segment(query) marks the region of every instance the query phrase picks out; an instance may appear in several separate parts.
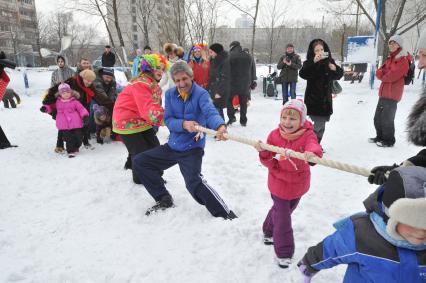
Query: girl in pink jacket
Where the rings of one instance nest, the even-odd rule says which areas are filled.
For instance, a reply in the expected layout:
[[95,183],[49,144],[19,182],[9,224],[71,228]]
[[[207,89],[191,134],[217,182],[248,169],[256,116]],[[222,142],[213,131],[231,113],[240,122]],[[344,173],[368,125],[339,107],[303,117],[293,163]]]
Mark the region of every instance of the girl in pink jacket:
[[306,160],[314,156],[322,157],[322,149],[313,130],[312,123],[306,120],[306,107],[302,100],[294,99],[285,104],[281,112],[280,122],[277,128],[270,133],[267,139],[267,144],[305,153],[305,161],[284,156],[276,156],[275,153],[260,149],[260,141],[254,146],[259,152],[260,162],[268,168],[268,187],[272,197],[273,205],[268,214],[263,224],[264,242],[267,245],[274,245],[274,249],[276,254],[278,265],[282,268],[287,268],[291,262],[295,247],[291,222],[291,214],[297,206],[302,196],[309,190],[310,182],[310,167]]
[[68,84],[63,83],[58,86],[58,96],[55,104],[49,105],[44,105],[41,111],[51,113],[55,107],[57,111],[56,118],[56,125],[59,131],[62,132],[64,140],[66,143],[66,148],[68,155],[70,158],[74,157],[82,143],[83,132],[82,132],[83,124],[88,122],[89,113],[78,100],[79,96],[78,92],[72,90]]

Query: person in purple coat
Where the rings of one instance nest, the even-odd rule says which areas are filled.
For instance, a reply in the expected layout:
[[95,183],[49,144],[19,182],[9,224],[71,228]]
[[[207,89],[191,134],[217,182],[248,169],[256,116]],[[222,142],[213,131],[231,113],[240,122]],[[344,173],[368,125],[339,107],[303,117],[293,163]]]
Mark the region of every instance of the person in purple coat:
[[69,84],[63,83],[58,86],[58,90],[56,104],[46,105],[42,107],[44,111],[50,113],[55,107],[57,111],[56,118],[56,125],[59,131],[62,132],[64,140],[66,143],[66,148],[68,155],[70,158],[74,157],[82,143],[83,134],[82,131],[83,125],[88,124],[89,113],[85,108],[78,100],[79,96],[78,92],[71,90]]

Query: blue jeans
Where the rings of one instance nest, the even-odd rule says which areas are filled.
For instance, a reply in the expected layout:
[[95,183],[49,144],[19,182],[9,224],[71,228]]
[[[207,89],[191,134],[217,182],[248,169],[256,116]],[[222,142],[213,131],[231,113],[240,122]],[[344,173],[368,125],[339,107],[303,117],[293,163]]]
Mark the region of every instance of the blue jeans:
[[[282,88],[283,104],[284,104],[288,101],[288,97],[291,96],[292,99],[295,99],[296,97],[296,92],[295,94],[296,86],[296,82],[283,82],[282,84]],[[290,91],[288,91],[288,89],[290,86]]]

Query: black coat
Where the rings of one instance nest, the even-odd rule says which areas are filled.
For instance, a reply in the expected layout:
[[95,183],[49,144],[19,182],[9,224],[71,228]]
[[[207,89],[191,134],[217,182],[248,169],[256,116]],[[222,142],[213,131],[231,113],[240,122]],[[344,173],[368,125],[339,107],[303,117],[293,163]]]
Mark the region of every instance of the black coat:
[[[294,53],[288,54],[286,53],[285,55],[281,56],[277,65],[277,69],[281,70],[279,77],[281,82],[297,82],[298,76],[298,71],[302,66],[301,60],[299,55],[293,52]],[[288,59],[291,63],[292,64],[288,65],[283,62],[285,58],[289,58]]]
[[253,60],[251,56],[247,53],[242,50],[241,46],[235,46],[230,52],[230,59],[231,81],[231,95],[239,94],[249,96],[250,90],[250,86],[254,78],[252,73],[253,71]]
[[[302,68],[299,73],[300,77],[307,80],[307,84],[304,99],[304,101],[307,107],[307,114],[317,116],[329,116],[333,113],[332,96],[332,90],[331,86],[333,80],[339,80],[343,75],[343,69],[337,65],[332,57],[328,46],[324,41],[324,51],[329,53],[329,58],[321,60],[315,64],[313,60],[314,56],[314,52],[313,43],[318,40],[316,39],[310,43],[307,55],[307,59],[303,64]],[[329,70],[328,63],[336,64],[336,71]]]
[[102,56],[101,62],[103,67],[114,67],[116,61],[115,54],[111,52],[108,53],[104,52]]
[[[230,66],[228,53],[225,51],[221,51],[223,52],[218,53],[216,57],[210,61],[210,65],[208,86],[208,90],[210,94],[212,101],[216,108],[225,108],[227,99],[229,97],[230,87]],[[218,98],[215,98],[216,93],[222,97]]]

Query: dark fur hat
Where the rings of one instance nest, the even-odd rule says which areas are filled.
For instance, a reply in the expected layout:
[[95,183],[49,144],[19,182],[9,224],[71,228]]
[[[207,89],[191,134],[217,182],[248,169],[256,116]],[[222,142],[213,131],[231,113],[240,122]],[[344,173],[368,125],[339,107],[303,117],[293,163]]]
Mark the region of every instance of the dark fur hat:
[[183,47],[179,46],[174,49],[174,53],[177,57],[182,58],[184,57],[184,52],[185,54]]
[[172,43],[165,43],[163,47],[164,53],[167,54],[171,53],[172,52],[176,49],[176,44]]
[[408,117],[407,127],[408,135],[408,140],[412,143],[419,146],[426,146],[426,89],[424,89],[423,94],[415,104],[412,109]]

